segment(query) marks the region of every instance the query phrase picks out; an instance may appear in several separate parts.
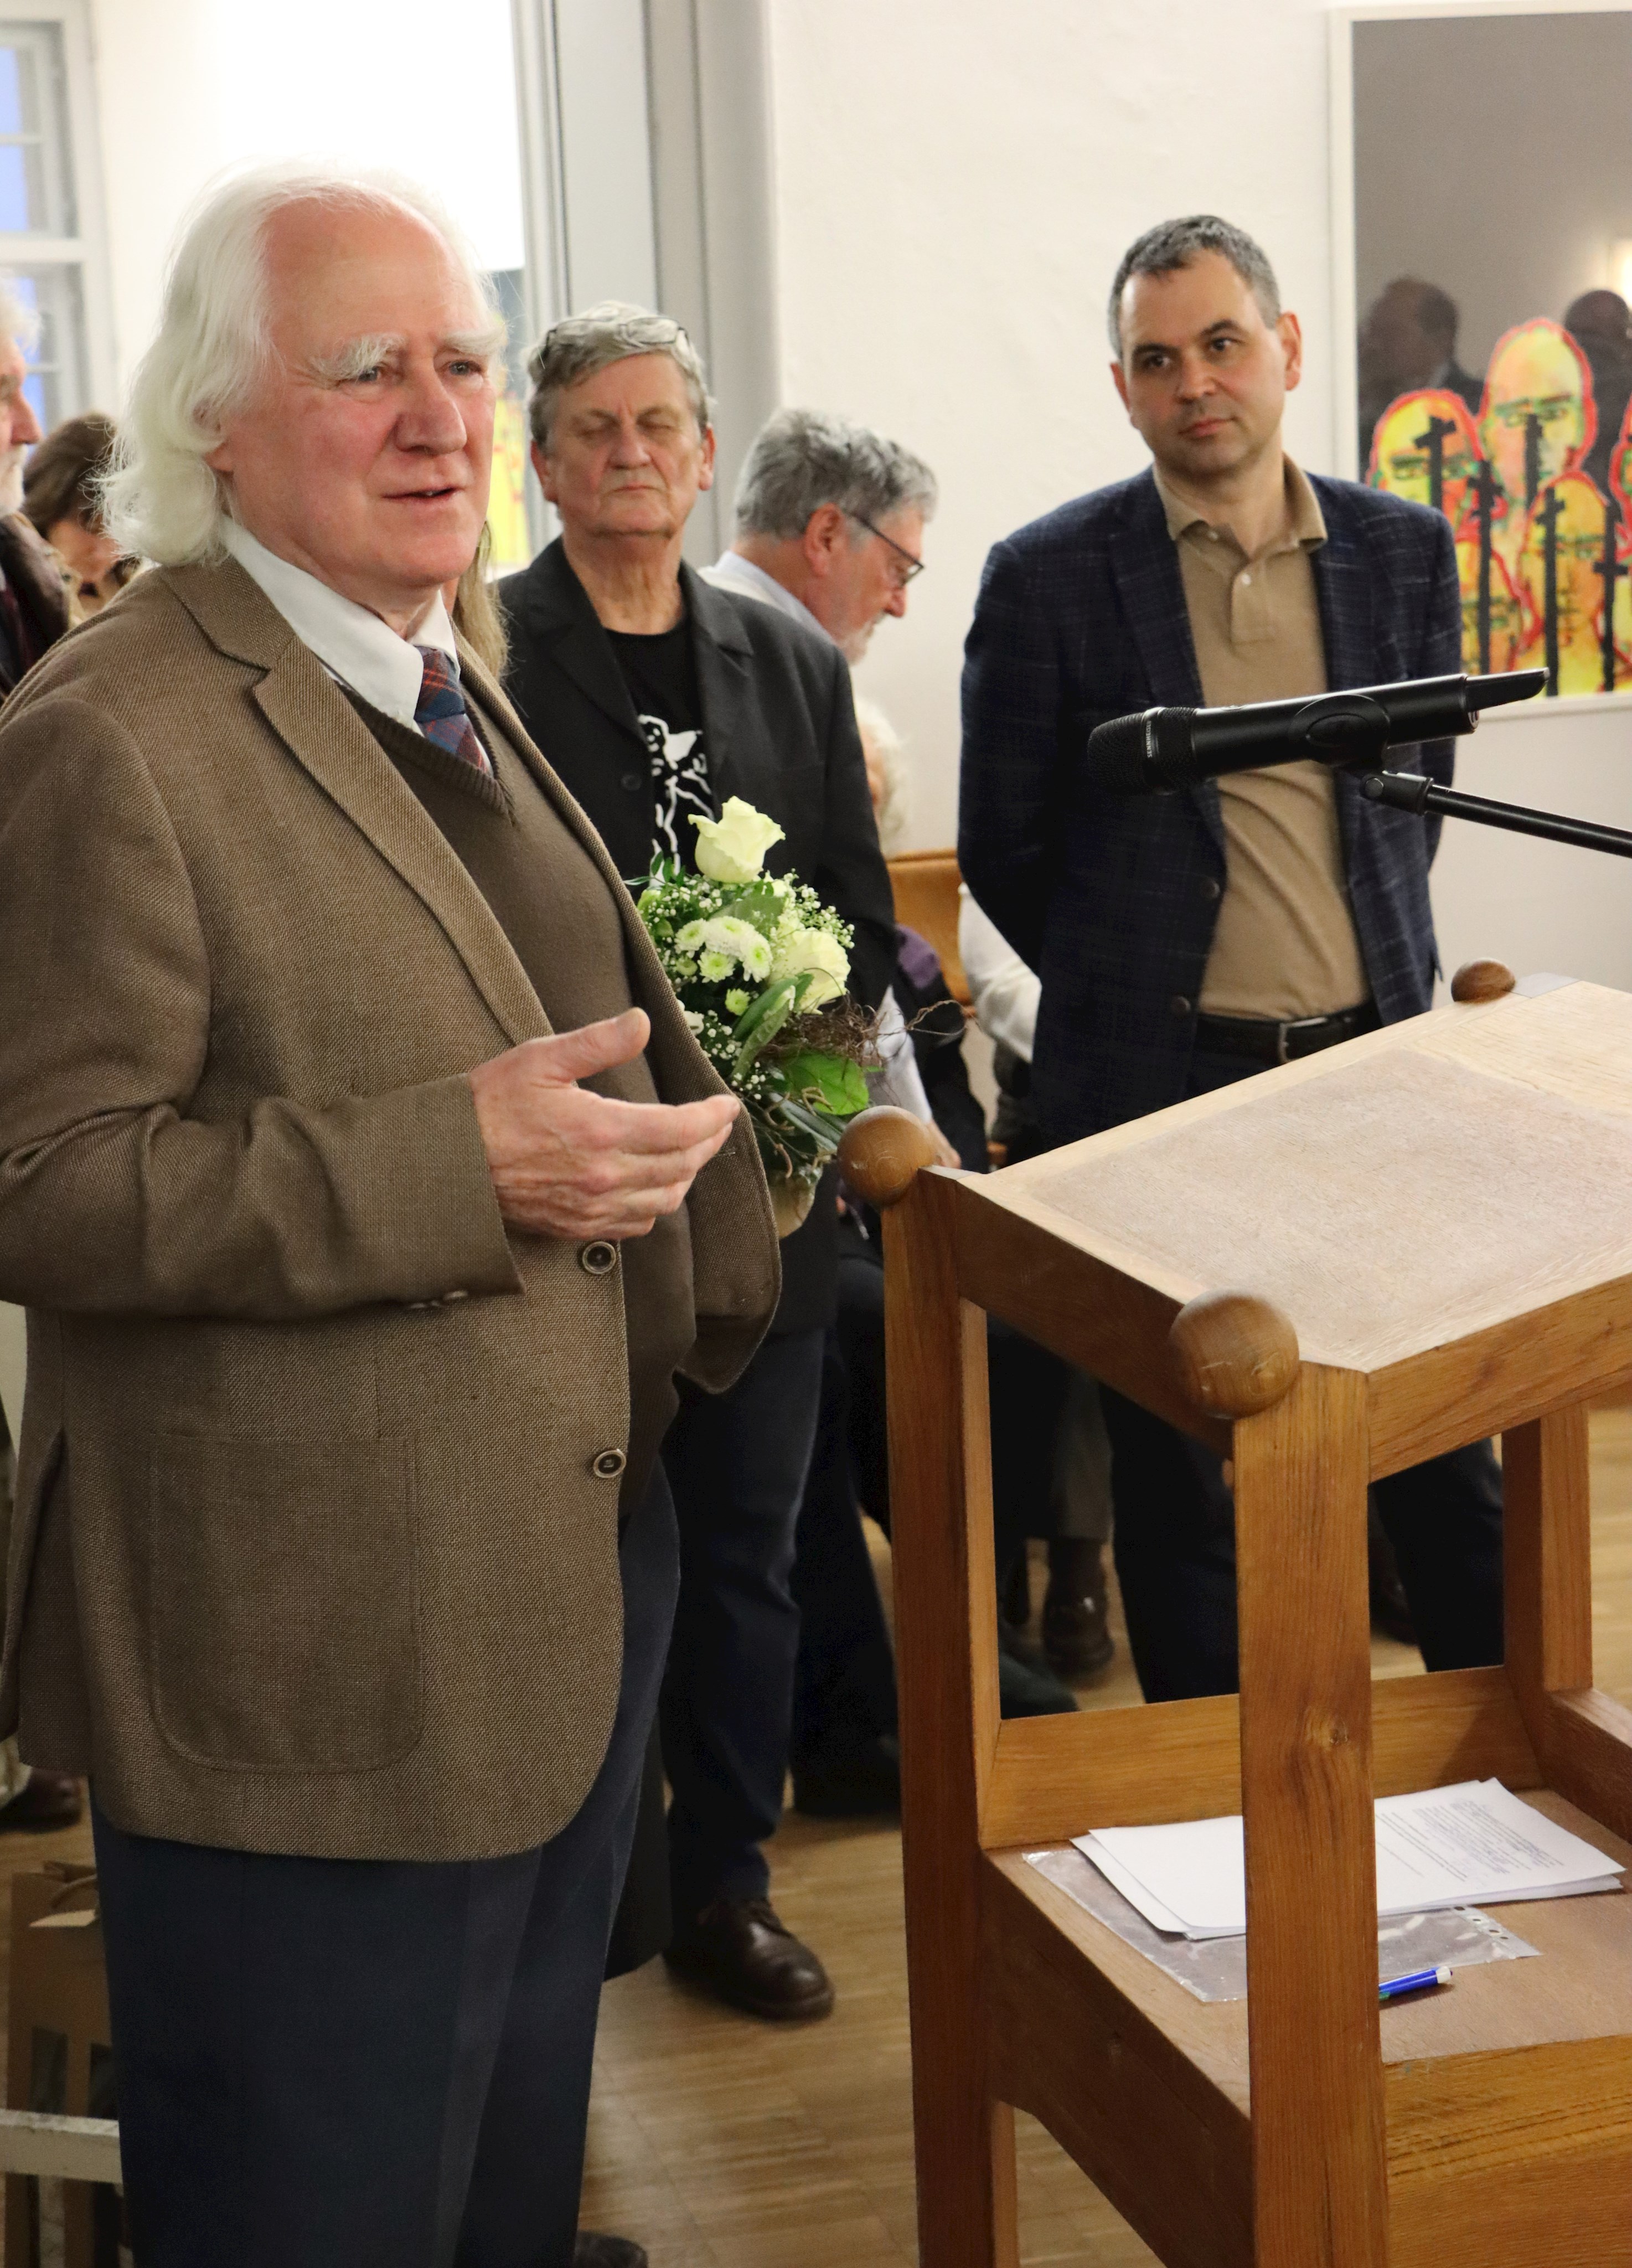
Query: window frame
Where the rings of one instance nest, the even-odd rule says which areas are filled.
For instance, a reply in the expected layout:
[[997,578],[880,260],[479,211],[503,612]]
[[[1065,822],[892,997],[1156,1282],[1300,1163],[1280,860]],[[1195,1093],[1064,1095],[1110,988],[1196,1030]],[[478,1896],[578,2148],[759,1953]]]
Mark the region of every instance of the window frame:
[[87,0],[14,0],[11,7],[0,9],[0,39],[9,28],[59,27],[62,43],[68,150],[61,155],[61,169],[70,188],[77,231],[70,236],[0,231],[0,269],[9,273],[48,267],[77,272],[83,362],[79,399],[65,398],[61,406],[65,417],[95,408],[113,413],[116,405],[116,366],[93,41]]

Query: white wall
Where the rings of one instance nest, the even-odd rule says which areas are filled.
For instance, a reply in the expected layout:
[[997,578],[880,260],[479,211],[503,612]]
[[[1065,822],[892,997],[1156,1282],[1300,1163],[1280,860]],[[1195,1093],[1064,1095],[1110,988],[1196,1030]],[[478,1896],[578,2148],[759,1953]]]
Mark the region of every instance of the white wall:
[[1363,309],[1393,276],[1415,273],[1441,284],[1459,305],[1459,360],[1480,374],[1500,333],[1539,313],[1559,318],[1578,291],[1617,284],[1611,244],[1632,234],[1632,155],[1625,124],[1632,111],[1632,12],[1437,18],[1360,25],[1356,40],[1357,300]]
[[881,624],[858,679],[909,734],[915,774],[915,839],[926,845],[951,841],[954,824],[959,658],[986,550],[996,539],[1065,497],[1138,469],[1145,457],[1112,391],[1103,306],[1119,254],[1141,229],[1173,212],[1219,208],[1266,240],[1311,337],[1310,373],[1290,416],[1295,452],[1318,468],[1331,455],[1325,19],[1298,0],[1239,0],[1226,9],[1195,0],[900,0],[771,1],[784,399],[849,411],[917,450],[937,469],[944,497],[906,621]]
[[92,0],[118,357],[121,380],[143,351],[157,318],[165,260],[180,218],[211,177],[226,166],[258,158],[306,155],[397,168],[438,189],[474,238],[483,263],[493,269],[519,269],[524,254],[509,0],[462,0],[456,12],[437,0],[285,0],[268,9],[244,0]]
[[[1334,352],[1338,349],[1331,294],[1327,11],[1312,0],[1015,0],[1001,10],[987,0],[771,0],[783,400],[846,409],[919,450],[940,474],[944,499],[906,621],[882,624],[857,677],[907,733],[915,784],[910,839],[924,846],[951,842],[955,827],[959,651],[990,542],[1059,500],[1139,468],[1144,457],[1110,388],[1102,309],[1117,257],[1143,227],[1186,210],[1222,210],[1266,243],[1309,342],[1306,379],[1288,409],[1292,453],[1315,471],[1334,467]],[[1632,870],[1609,859],[1450,827],[1437,889],[1447,966],[1479,950],[1632,986]],[[1488,727],[1466,762],[1464,785],[1632,823],[1632,715],[1616,711]]]

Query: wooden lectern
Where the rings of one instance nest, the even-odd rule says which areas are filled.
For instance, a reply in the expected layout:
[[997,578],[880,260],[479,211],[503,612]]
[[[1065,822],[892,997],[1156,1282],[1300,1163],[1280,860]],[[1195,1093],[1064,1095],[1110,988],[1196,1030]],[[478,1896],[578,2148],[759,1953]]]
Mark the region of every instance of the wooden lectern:
[[[847,1137],[847,1170],[885,1212],[892,1479],[921,2258],[928,2268],[987,2268],[1017,2260],[1012,2106],[1036,2116],[1172,2268],[1595,2268],[1632,2262],[1632,1896],[1599,1896],[1502,1910],[1543,1957],[1462,1970],[1447,1992],[1378,2012],[1372,1797],[1492,1776],[1619,1859],[1631,1859],[1632,1713],[1592,1689],[1586,1403],[1632,1381],[1632,996],[1545,978],[1522,987],[1487,962],[1461,973],[1456,1005],[984,1178],[925,1170],[922,1131],[899,1113],[870,1113]],[[983,1311],[996,1315],[1234,1460],[1241,1697],[1004,1722],[998,1716]],[[1365,1505],[1367,1482],[1494,1432],[1503,1437],[1508,1636],[1504,1667],[1371,1683]],[[1246,1829],[1248,2000],[1203,2005],[1056,1889],[1022,1855],[1090,1829],[1243,1812]]]

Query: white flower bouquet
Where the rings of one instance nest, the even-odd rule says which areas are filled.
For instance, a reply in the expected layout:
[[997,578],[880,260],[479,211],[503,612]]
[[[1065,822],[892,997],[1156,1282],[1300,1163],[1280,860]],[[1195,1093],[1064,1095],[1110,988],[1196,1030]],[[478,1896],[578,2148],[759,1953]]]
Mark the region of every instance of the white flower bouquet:
[[690,875],[674,859],[655,859],[636,904],[693,1033],[747,1112],[770,1182],[780,1228],[784,1236],[807,1215],[820,1174],[834,1152],[847,1121],[869,1104],[864,1067],[876,1064],[876,1020],[846,997],[852,933],[837,914],[797,879],[768,877],[762,861],[784,830],[739,798],[732,797],[718,820],[696,819],[698,873]]

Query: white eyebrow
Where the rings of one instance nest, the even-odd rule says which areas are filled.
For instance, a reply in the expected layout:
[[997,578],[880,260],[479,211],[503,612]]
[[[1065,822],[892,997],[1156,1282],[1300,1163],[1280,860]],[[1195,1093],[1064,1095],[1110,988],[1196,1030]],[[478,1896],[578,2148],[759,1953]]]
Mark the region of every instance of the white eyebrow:
[[[311,356],[305,367],[320,383],[343,385],[401,354],[408,344],[404,335],[365,335],[346,342],[328,354]],[[441,346],[459,356],[487,364],[500,352],[508,336],[503,321],[496,319],[479,328],[448,334]]]
[[451,334],[445,342],[457,352],[471,359],[488,364],[499,355],[507,342],[508,329],[502,319],[496,317],[477,329]]
[[312,375],[327,384],[340,385],[357,379],[402,350],[408,342],[400,335],[361,335],[346,342],[328,354],[311,356],[306,365]]

